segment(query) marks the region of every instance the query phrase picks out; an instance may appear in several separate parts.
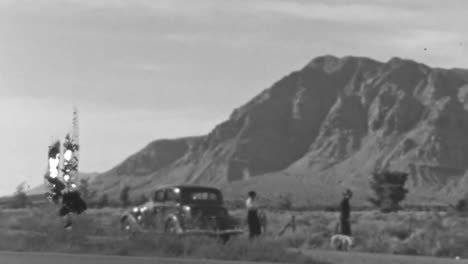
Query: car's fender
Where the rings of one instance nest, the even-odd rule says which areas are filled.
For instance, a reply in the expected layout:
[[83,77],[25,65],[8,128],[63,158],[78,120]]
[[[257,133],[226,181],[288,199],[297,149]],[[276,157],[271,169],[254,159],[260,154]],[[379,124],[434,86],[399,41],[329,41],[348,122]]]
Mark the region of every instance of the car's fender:
[[120,223],[122,227],[125,223],[125,222],[129,223],[131,229],[136,229],[140,230],[141,228],[133,214],[129,212],[123,213],[120,219]]

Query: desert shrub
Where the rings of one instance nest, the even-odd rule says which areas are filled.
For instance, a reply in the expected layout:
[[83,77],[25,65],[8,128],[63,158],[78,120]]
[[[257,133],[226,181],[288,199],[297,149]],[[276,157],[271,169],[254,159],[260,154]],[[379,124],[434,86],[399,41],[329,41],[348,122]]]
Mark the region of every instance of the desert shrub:
[[309,236],[307,234],[303,233],[304,234],[296,234],[283,237],[281,240],[286,245],[291,248],[299,248],[307,244],[308,244],[308,240]]
[[440,256],[442,247],[446,242],[447,237],[439,230],[432,230],[430,234],[427,230],[422,229],[417,231],[406,241],[400,244],[395,248],[394,253],[400,254],[421,255]]
[[468,206],[468,202],[467,202],[466,198],[461,198],[463,199],[458,200],[457,204],[455,205],[455,209],[459,212],[463,212],[467,210]]
[[289,210],[293,209],[293,202],[292,195],[290,194],[282,194],[278,196],[277,201],[276,207],[281,210]]
[[87,202],[90,202],[92,198],[94,198],[96,194],[96,190],[91,190],[90,185],[90,179],[88,178],[81,178],[79,182],[78,189],[80,193],[83,200]]
[[109,200],[107,194],[103,194],[99,200],[96,204],[97,208],[99,208],[108,207],[109,205]]
[[121,203],[123,207],[128,207],[130,204],[129,194],[130,188],[129,186],[124,186],[121,191],[120,194],[119,198]]
[[371,203],[378,207],[384,213],[397,211],[401,209],[399,203],[405,198],[408,191],[404,186],[408,177],[408,174],[403,172],[395,172],[386,171],[382,172],[374,172],[370,184],[371,188],[374,193],[374,196],[368,199]]
[[468,195],[466,194],[465,193],[464,197],[460,198],[454,206],[451,207],[456,210],[454,211],[460,215],[464,215],[465,217],[468,213]]
[[394,224],[386,226],[383,228],[382,232],[388,235],[388,236],[396,238],[400,240],[404,240],[408,238],[412,234],[412,230],[410,228],[407,224],[399,223],[401,224]]
[[404,240],[400,241],[393,248],[392,253],[400,254],[421,255],[443,257],[453,257],[457,256],[464,257],[468,257],[468,252],[466,252],[466,248],[468,245],[468,240],[466,228],[467,226],[461,217],[453,217],[437,213],[425,214],[426,220],[417,224],[417,228],[409,237]]
[[230,240],[225,244],[221,243],[217,239],[202,236],[184,237],[161,235],[155,236],[141,233],[132,235],[126,240],[121,242],[120,247],[104,248],[101,245],[101,250],[107,252],[112,251],[113,254],[126,255],[149,255],[163,257],[183,257],[207,259],[233,260],[242,261],[261,261],[265,262],[300,263],[321,263],[297,253],[288,252],[282,243],[276,241],[258,240],[250,242],[247,238],[234,238]]
[[306,242],[307,242],[307,246],[313,248],[325,248],[329,247],[329,243],[331,236],[331,234],[327,232],[317,232],[319,233],[314,233],[310,234]]
[[29,203],[28,198],[26,192],[26,183],[23,182],[17,186],[15,194],[13,196],[10,201],[10,208],[25,208]]
[[377,228],[369,228],[369,230],[362,232],[353,232],[358,235],[355,235],[355,242],[357,251],[362,251],[372,253],[389,253],[391,248],[391,243],[392,241],[389,235],[382,232]]
[[354,239],[355,239],[353,248],[357,251],[367,252],[372,253],[391,253],[396,244],[398,243],[399,239],[389,234],[390,232],[386,231],[387,226],[388,222],[386,221],[377,220],[361,219],[352,229]]

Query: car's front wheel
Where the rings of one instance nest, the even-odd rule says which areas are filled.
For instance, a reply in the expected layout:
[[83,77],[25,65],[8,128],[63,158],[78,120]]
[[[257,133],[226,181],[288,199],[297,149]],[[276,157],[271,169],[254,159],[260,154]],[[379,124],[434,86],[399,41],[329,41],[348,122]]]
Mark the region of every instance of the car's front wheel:
[[177,224],[175,220],[171,219],[168,219],[165,225],[165,233],[170,234],[177,234]]
[[120,224],[121,230],[125,231],[129,231],[131,228],[131,223],[129,218],[127,217],[129,216],[123,216],[122,218],[121,216]]

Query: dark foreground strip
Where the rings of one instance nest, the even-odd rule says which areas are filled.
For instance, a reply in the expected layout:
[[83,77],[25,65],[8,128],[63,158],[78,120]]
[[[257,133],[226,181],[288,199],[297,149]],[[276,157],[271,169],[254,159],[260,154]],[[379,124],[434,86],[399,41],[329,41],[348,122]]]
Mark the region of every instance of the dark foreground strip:
[[355,252],[341,252],[329,250],[325,250],[305,249],[301,250],[295,249],[290,249],[291,252],[299,252],[308,256],[312,256],[315,260],[324,261],[335,264],[468,264],[468,260],[462,259],[457,260],[455,259],[435,257],[402,255],[373,253]]
[[249,264],[259,263],[257,262],[233,261],[210,260],[202,259],[167,258],[149,257],[141,257],[98,255],[72,254],[52,253],[46,253],[20,252],[0,251],[0,264],[92,264],[96,263],[97,264],[185,264],[189,263],[200,264],[238,264],[242,263]]

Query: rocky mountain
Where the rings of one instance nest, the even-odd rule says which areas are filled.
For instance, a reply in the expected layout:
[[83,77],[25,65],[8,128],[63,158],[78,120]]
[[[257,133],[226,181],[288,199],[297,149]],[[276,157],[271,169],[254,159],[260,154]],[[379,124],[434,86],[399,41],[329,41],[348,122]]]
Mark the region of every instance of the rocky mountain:
[[254,188],[263,194],[273,196],[282,193],[290,193],[299,200],[321,203],[337,198],[344,186],[354,188],[358,198],[367,196],[368,183],[371,172],[377,169],[392,169],[406,171],[411,175],[407,185],[411,190],[410,201],[449,201],[464,191],[468,181],[464,175],[468,167],[468,71],[463,69],[439,69],[409,60],[393,58],[386,62],[380,62],[367,58],[323,56],[314,59],[303,68],[286,76],[242,106],[234,110],[228,120],[218,125],[206,136],[180,139],[155,141],[114,168],[96,177],[95,183],[98,189],[115,196],[124,184],[131,185],[135,193],[146,193],[161,184],[184,183],[208,184],[222,187],[229,196],[243,195],[247,189]]

